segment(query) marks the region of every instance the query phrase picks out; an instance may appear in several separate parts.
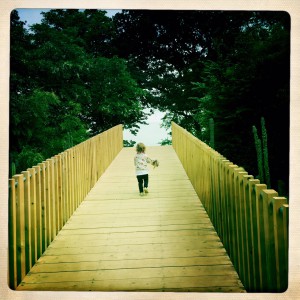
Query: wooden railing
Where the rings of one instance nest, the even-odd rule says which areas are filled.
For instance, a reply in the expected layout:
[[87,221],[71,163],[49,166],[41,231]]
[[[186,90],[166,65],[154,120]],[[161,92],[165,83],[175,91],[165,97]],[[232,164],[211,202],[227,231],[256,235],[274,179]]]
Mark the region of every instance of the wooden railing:
[[281,292],[286,290],[288,285],[288,217],[289,211],[286,197],[278,197],[278,193],[274,190],[268,189],[266,185],[261,183],[243,169],[232,163],[198,139],[173,122],[172,127],[172,144],[186,171],[197,193],[228,253],[247,291],[254,292]]
[[9,287],[15,289],[29,271],[73,213],[115,157],[123,147],[123,141],[122,124],[108,130],[33,167],[9,179]]

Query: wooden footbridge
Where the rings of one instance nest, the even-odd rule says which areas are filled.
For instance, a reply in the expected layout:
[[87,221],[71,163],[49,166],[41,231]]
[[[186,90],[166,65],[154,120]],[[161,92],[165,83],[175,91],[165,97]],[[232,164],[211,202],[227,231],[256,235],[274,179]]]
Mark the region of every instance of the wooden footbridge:
[[12,289],[25,290],[118,291],[227,292],[263,291],[282,292],[287,288],[288,242],[288,207],[286,199],[277,195],[276,191],[268,189],[257,180],[178,126],[173,124],[173,146],[147,147],[147,155],[160,160],[160,166],[150,171],[149,195],[140,197],[133,164],[134,148],[122,148],[122,126],[115,127],[10,179],[9,232],[9,284]]

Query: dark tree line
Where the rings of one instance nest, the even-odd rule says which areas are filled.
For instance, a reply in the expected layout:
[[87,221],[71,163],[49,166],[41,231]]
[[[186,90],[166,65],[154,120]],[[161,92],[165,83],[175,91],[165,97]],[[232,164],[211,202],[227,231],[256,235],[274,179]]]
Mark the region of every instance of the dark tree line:
[[168,127],[172,119],[207,143],[209,139],[209,119],[213,117],[215,125],[215,149],[235,163],[242,166],[252,175],[258,174],[252,126],[259,124],[262,116],[265,120],[268,134],[270,170],[272,185],[276,190],[278,179],[288,184],[289,162],[289,102],[290,58],[290,18],[286,12],[250,11],[173,11],[131,10],[116,14],[113,18],[108,18],[103,10],[52,10],[43,14],[42,24],[34,24],[29,32],[19,20],[16,10],[12,13],[11,24],[11,158],[23,167],[29,159],[46,158],[62,150],[118,123],[123,123],[134,132],[145,119],[143,107],[154,107],[166,112],[164,123]]
[[[235,163],[242,166],[251,174],[258,175],[254,138],[252,132],[252,126],[260,124],[261,116],[265,119],[268,132],[268,138],[272,187],[277,188],[278,179],[288,184],[289,162],[289,107],[290,55],[290,18],[286,12],[261,12],[239,11],[235,12],[213,11],[124,11],[114,17],[117,28],[116,44],[122,45],[119,56],[127,59],[138,81],[144,87],[152,91],[151,105],[166,111],[165,123],[168,127],[172,119],[207,143],[209,142],[209,119],[213,117],[215,125],[215,149]],[[125,46],[129,40],[129,47]]]

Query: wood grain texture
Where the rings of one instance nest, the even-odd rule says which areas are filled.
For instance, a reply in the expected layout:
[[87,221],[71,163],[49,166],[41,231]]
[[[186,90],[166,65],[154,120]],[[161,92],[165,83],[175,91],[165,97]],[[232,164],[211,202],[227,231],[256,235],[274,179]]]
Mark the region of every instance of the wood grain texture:
[[140,197],[133,164],[134,148],[124,148],[104,173],[49,246],[18,287],[17,290],[62,290],[85,291],[145,291],[241,292],[245,291],[234,268],[180,162],[171,146],[147,147],[147,154],[161,163],[155,170],[149,165],[149,195]]

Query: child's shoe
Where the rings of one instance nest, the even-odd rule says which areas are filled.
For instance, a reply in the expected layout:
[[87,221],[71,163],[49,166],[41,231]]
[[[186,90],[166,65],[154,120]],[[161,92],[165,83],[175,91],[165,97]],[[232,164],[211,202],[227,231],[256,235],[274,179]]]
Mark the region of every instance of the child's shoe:
[[144,188],[144,191],[146,194],[149,193],[148,188]]
[[140,193],[140,196],[144,196],[144,193]]

